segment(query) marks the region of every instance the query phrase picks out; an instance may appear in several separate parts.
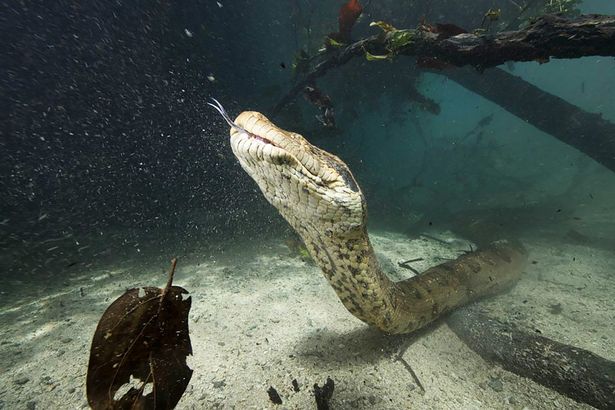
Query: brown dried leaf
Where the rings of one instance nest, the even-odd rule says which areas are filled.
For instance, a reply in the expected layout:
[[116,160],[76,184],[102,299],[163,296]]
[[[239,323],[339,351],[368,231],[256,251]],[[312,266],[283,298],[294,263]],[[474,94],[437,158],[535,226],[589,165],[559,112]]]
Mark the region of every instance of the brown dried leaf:
[[188,327],[188,316],[191,305],[191,298],[184,299],[183,295],[188,293],[184,288],[171,286],[175,263],[174,259],[168,283],[165,289],[150,287],[131,289],[112,303],[100,319],[92,343],[87,378],[87,390],[88,402],[93,409],[173,409],[178,402],[190,381],[192,370],[186,365],[186,357],[192,353]]

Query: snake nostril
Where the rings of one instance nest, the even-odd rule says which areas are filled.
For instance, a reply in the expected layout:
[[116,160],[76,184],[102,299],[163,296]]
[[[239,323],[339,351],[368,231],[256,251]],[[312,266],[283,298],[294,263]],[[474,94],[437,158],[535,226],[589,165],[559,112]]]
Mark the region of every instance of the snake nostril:
[[292,162],[290,158],[288,156],[284,155],[275,155],[271,157],[271,162],[275,165],[288,165]]

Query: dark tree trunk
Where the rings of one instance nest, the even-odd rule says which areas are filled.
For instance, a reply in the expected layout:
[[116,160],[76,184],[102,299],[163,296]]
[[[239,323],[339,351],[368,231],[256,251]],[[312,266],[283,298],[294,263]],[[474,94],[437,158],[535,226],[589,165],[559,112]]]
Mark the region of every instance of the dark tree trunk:
[[486,360],[495,362],[507,370],[535,381],[577,401],[589,404],[600,409],[615,409],[615,363],[583,349],[560,343],[534,333],[527,332],[494,319],[481,312],[478,304],[454,311],[447,319],[448,326],[473,350]]
[[463,68],[433,72],[444,75],[477,94],[497,104],[514,115],[563,142],[577,149],[615,173],[615,124],[603,119],[601,115],[587,112],[572,104],[556,96],[546,92],[516,76],[510,74],[503,70],[496,68],[487,70],[481,74],[470,68]]

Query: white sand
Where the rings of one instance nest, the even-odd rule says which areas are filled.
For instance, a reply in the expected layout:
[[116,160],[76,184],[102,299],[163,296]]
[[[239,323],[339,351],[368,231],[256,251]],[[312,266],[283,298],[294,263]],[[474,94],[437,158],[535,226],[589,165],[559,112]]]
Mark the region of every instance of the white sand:
[[[315,265],[303,262],[280,241],[243,244],[220,255],[202,255],[200,266],[180,262],[175,284],[186,287],[193,297],[190,326],[194,355],[189,361],[195,372],[178,409],[226,408],[316,408],[311,390],[314,383],[323,384],[329,375],[336,383],[331,405],[333,409],[515,409],[588,408],[535,383],[486,362],[464,345],[442,321],[414,335],[387,337],[365,326],[346,311]],[[99,318],[107,306],[127,288],[165,283],[161,265],[157,272],[130,274],[121,270],[84,272],[81,277],[69,278],[60,288],[29,288],[30,284],[9,283],[6,292],[20,292],[25,295],[18,303],[3,303],[0,309],[0,408],[87,409],[84,385],[91,338]],[[615,253],[580,246],[560,245],[524,238],[535,264],[530,264],[521,282],[508,294],[484,302],[495,311],[551,338],[587,349],[615,361],[614,294]],[[453,239],[449,247],[425,238],[412,240],[399,234],[379,233],[371,235],[379,254],[389,259],[389,271],[400,261],[423,256],[425,260],[412,266],[420,270],[440,262],[439,257],[454,257],[465,241]],[[267,393],[268,386],[274,386],[284,401],[280,407],[270,403]],[[423,392],[397,355],[401,352],[424,387]],[[292,391],[291,381],[296,378],[302,390],[296,393]],[[410,275],[409,271],[398,270],[395,276]]]

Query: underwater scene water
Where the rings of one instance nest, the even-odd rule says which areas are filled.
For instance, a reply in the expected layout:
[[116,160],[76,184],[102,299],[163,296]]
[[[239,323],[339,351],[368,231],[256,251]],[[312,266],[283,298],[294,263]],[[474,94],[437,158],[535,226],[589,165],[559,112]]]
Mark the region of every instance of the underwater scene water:
[[[615,18],[615,2],[607,0],[339,0],[39,1],[3,1],[0,10],[1,49],[0,208],[0,409],[172,408],[185,409],[615,409]],[[505,37],[506,32],[532,33],[524,37]],[[560,31],[548,41],[548,29]]]

